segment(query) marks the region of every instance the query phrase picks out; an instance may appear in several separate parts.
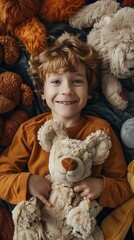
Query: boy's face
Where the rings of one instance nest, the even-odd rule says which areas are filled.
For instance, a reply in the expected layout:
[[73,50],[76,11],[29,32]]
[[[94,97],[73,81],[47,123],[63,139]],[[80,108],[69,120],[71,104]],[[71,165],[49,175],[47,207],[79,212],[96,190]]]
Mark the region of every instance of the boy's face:
[[44,97],[46,100],[47,105],[48,105],[51,110],[53,117],[54,118],[61,121],[67,125],[66,123],[68,120],[72,124],[73,124],[77,123],[80,119],[81,111],[85,105],[86,105],[87,101],[90,97],[88,94],[88,85],[85,67],[84,65],[80,64],[77,68],[77,72],[71,72],[57,73],[46,75],[46,80],[44,86]]

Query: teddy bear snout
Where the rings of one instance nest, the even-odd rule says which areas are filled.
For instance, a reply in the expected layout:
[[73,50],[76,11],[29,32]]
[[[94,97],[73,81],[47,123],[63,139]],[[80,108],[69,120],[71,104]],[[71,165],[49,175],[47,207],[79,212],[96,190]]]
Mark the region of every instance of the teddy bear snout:
[[75,170],[78,166],[78,165],[77,161],[71,158],[66,158],[62,160],[62,165],[67,171],[71,171]]

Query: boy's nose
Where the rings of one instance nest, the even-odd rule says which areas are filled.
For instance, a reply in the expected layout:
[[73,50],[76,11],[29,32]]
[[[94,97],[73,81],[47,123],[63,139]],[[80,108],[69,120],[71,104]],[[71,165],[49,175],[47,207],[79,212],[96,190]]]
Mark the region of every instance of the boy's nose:
[[61,92],[63,95],[67,95],[72,93],[72,90],[70,86],[68,85],[64,85],[64,86],[61,91]]

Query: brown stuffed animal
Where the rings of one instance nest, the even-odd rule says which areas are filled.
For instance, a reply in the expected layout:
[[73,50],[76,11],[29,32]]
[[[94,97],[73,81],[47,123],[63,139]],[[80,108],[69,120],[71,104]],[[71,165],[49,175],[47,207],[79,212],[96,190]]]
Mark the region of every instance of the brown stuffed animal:
[[16,1],[8,0],[0,0],[0,21],[6,25],[7,31],[16,36],[24,45],[27,51],[31,54],[37,54],[41,52],[47,43],[46,30],[45,26],[41,23],[40,19],[49,22],[68,20],[70,16],[74,14],[85,2],[85,0],[53,0],[49,1],[43,0],[14,0]]
[[30,87],[23,83],[23,81],[21,77],[17,74],[13,72],[7,71],[5,72],[0,74],[0,90],[1,88],[0,95],[0,113],[2,117],[1,117],[0,121],[1,127],[0,140],[0,144],[3,146],[8,146],[11,142],[14,135],[20,124],[25,121],[29,118],[28,114],[25,111],[21,110],[17,110],[13,113],[9,119],[5,120],[4,119],[4,114],[7,113],[12,110],[22,101],[23,105],[28,106],[32,104],[33,98],[33,93]]
[[19,56],[19,47],[17,41],[12,37],[8,35],[1,35],[0,38],[0,65],[3,62],[8,65],[12,65],[13,64],[18,60]]

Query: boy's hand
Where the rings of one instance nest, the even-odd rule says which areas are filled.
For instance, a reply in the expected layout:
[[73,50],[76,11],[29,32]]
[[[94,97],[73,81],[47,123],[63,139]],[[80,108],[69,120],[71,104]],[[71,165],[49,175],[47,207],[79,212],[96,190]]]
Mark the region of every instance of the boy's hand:
[[98,199],[96,198],[100,197],[103,187],[103,179],[101,178],[94,178],[88,177],[78,182],[73,184],[74,193],[75,192],[80,194],[80,197],[86,197],[90,199],[91,200]]
[[30,175],[30,176],[28,180],[28,184],[27,189],[29,195],[30,193],[30,195],[35,197],[41,201],[43,203],[49,207],[51,206],[51,203],[47,200],[49,197],[50,192],[51,188],[51,184],[48,180],[41,176],[35,175]]

